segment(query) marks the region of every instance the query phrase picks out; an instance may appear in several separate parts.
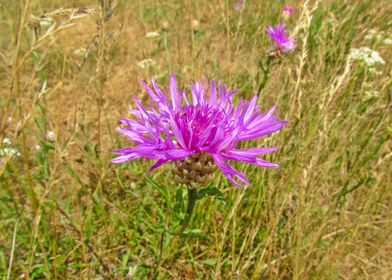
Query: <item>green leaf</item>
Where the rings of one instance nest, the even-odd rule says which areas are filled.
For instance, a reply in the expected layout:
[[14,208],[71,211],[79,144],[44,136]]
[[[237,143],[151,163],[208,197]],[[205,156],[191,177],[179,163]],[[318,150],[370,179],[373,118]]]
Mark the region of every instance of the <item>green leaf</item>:
[[123,270],[127,269],[129,260],[130,259],[131,251],[129,248],[126,253],[122,256],[122,268]]
[[94,218],[91,212],[89,212],[86,219],[85,230],[85,235],[87,239],[91,237],[93,235],[94,231]]
[[183,221],[185,214],[183,192],[184,190],[182,186],[179,186],[177,189],[175,199],[175,204],[173,208],[173,213],[175,218]]
[[45,141],[41,140],[40,142],[41,146],[45,148],[47,150],[53,150],[55,149],[54,145],[47,141]]
[[67,160],[64,158],[62,158],[63,165],[64,165],[68,173],[83,187],[86,185],[82,182],[82,181],[80,177],[74,170]]
[[210,266],[215,266],[217,262],[217,260],[215,259],[205,259],[207,260],[203,260],[202,263],[203,263]]
[[150,223],[146,221],[144,221],[144,224],[155,233],[161,233],[165,231],[165,228],[162,226],[154,226]]
[[205,239],[209,239],[209,236],[207,234],[201,233],[203,232],[199,229],[193,229],[186,231],[183,233],[182,234],[183,237],[190,238],[196,238]]
[[218,200],[226,201],[226,200],[221,191],[214,186],[209,186],[207,187],[202,189],[198,191],[197,198],[197,199],[201,199],[206,196],[216,196]]
[[157,190],[163,198],[169,207],[172,208],[172,202],[168,193],[165,189],[157,184],[152,178],[148,176],[146,180]]

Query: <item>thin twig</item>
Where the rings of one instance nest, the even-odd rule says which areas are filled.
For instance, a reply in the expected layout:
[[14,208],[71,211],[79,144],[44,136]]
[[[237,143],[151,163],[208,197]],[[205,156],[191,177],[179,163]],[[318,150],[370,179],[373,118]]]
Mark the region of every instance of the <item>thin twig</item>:
[[163,250],[164,240],[166,232],[165,230],[164,230],[161,235],[161,237],[159,243],[159,251],[157,261],[157,265],[155,267],[152,279],[156,279],[159,274],[159,268],[161,267],[163,260],[162,256],[163,254]]
[[13,236],[11,251],[10,256],[9,264],[7,274],[7,278],[5,279],[9,280],[10,279],[11,271],[13,260],[14,253],[15,247],[16,236],[18,224],[18,222],[15,223],[15,224]]

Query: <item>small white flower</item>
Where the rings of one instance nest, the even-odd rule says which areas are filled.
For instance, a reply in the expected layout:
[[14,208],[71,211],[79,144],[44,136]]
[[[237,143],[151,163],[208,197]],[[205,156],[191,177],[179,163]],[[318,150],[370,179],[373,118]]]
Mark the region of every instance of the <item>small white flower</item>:
[[358,49],[356,48],[352,48],[347,58],[362,62],[363,63],[367,66],[371,67],[375,65],[376,64],[385,64],[384,60],[377,51],[370,49],[366,47],[362,47]]
[[168,21],[166,20],[162,22],[161,23],[161,28],[165,30],[169,29],[170,25]]
[[13,148],[9,148],[5,147],[5,148],[0,149],[0,157],[8,157],[19,156],[21,155],[19,151],[17,149]]
[[156,64],[156,61],[152,59],[148,58],[149,59],[145,59],[137,63],[137,64],[140,68],[145,69],[150,66],[152,66]]
[[55,142],[56,135],[55,134],[53,131],[48,131],[46,134],[46,140],[50,142]]
[[155,31],[151,32],[147,32],[145,36],[148,38],[153,38],[158,37],[160,36],[159,32]]
[[3,145],[11,145],[12,142],[11,141],[9,138],[4,138],[3,141]]
[[194,19],[191,21],[191,25],[192,29],[197,30],[200,26],[200,24],[198,20]]

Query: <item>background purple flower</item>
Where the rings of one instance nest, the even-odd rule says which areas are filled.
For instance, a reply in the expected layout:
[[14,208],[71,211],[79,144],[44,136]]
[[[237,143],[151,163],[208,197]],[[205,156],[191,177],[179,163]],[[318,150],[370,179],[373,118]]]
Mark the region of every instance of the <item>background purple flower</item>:
[[296,45],[295,39],[291,38],[288,32],[285,32],[284,29],[285,26],[283,22],[274,26],[269,26],[265,29],[268,35],[275,43],[278,48],[284,53],[286,53],[294,49],[295,49]]
[[170,85],[168,90],[165,94],[152,79],[152,87],[144,82],[142,83],[151,100],[149,108],[144,107],[136,97],[135,101],[137,108],[129,112],[136,118],[132,119],[123,118],[119,121],[123,124],[117,129],[137,145],[113,151],[119,156],[111,161],[117,163],[129,161],[142,157],[157,160],[150,170],[170,161],[178,161],[197,153],[206,153],[211,154],[215,164],[232,183],[240,187],[249,183],[244,174],[231,167],[226,161],[233,160],[245,162],[259,166],[275,169],[278,165],[263,160],[257,157],[276,150],[276,147],[248,148],[241,149],[237,148],[239,142],[258,138],[272,133],[281,129],[288,121],[278,121],[278,116],[274,115],[275,106],[263,114],[259,112],[256,95],[250,101],[240,100],[237,106],[233,106],[232,98],[236,91],[228,91],[225,86],[212,80],[209,85],[204,82],[191,83],[191,95],[189,100],[183,90],[178,90],[175,77],[173,74],[170,79]]
[[237,1],[234,5],[234,9],[237,10],[237,11],[242,9],[244,5],[244,1],[241,0]]

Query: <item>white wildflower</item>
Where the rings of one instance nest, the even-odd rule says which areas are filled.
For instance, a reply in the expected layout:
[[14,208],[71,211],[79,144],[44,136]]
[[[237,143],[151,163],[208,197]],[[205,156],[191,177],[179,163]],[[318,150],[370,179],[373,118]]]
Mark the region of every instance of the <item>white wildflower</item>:
[[161,22],[161,28],[164,30],[168,30],[170,26],[169,22],[166,20],[165,20]]
[[52,131],[48,131],[46,134],[46,140],[50,142],[55,142],[56,136],[54,132]]
[[148,58],[149,59],[145,59],[137,63],[137,64],[140,68],[145,69],[150,66],[152,66],[156,64],[156,61],[152,59]]
[[10,139],[8,138],[4,138],[2,144],[3,144],[0,150],[0,157],[7,157],[20,156],[20,152],[15,148],[8,147],[12,144],[12,143]]
[[0,149],[0,157],[8,157],[19,156],[21,155],[19,151],[17,149],[13,148],[10,148],[7,147]]
[[3,141],[3,145],[11,145],[12,142],[11,141],[9,138],[4,138]]
[[351,59],[361,62],[370,67],[372,67],[376,64],[385,64],[385,62],[378,52],[373,50],[366,47],[362,47],[358,49],[356,48],[352,48],[349,53],[348,58]]
[[196,30],[199,29],[200,25],[199,21],[195,19],[194,18],[191,22],[191,25],[192,29]]

